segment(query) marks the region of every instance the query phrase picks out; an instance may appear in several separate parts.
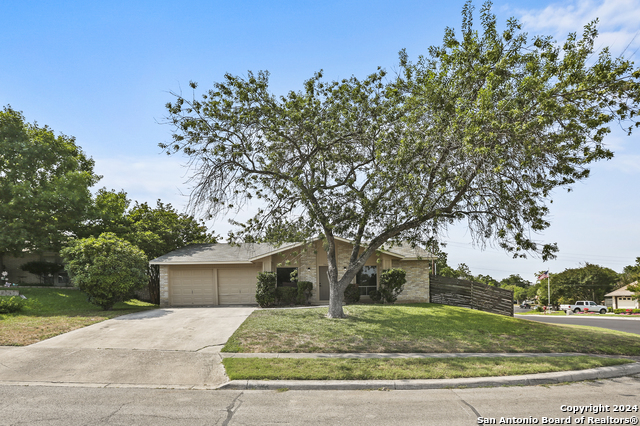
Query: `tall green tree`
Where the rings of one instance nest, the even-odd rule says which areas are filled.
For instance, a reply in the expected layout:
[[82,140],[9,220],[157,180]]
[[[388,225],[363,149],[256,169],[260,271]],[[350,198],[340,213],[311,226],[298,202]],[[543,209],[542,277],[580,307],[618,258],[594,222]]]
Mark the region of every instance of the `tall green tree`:
[[525,280],[518,274],[512,274],[507,277],[501,280],[500,282],[500,286],[504,288],[506,286],[515,286],[523,288],[528,288],[531,284],[531,283]]
[[[321,234],[326,241],[330,287],[329,317],[344,317],[342,306],[344,291],[370,256],[387,241],[407,240],[416,245],[440,239],[449,225],[464,220],[479,245],[491,239],[514,257],[537,251],[547,260],[558,250],[555,244],[538,244],[531,236],[549,227],[547,204],[553,189],[566,187],[589,176],[589,164],[614,155],[602,143],[611,123],[635,118],[640,106],[640,71],[624,58],[612,58],[607,49],[595,54],[596,23],[588,24],[581,38],[572,33],[561,46],[545,36],[528,38],[514,18],[507,21],[505,30],[500,33],[488,2],[480,10],[481,31],[474,28],[473,5],[465,4],[460,34],[447,28],[442,46],[432,48],[414,64],[402,51],[398,78],[388,78],[382,69],[364,79],[352,78],[330,82],[323,80],[321,71],[304,83],[303,89],[275,97],[269,90],[268,72],[251,73],[245,78],[229,75],[201,96],[194,93],[191,98],[175,94],[175,101],[167,104],[168,122],[174,127],[173,142],[162,146],[169,153],[185,153],[194,172],[191,202],[195,212],[214,217],[244,207],[249,199],[258,199],[262,208],[231,237],[241,240],[245,234],[258,239],[274,223],[294,224],[305,237]],[[353,240],[353,248],[346,271],[337,268],[335,235]]]
[[128,212],[131,205],[131,201],[124,190],[117,192],[114,190],[108,190],[103,187],[97,191],[92,201],[89,211],[87,219],[78,233],[78,238],[96,237],[103,233],[110,232],[122,237],[128,235],[131,231],[131,222],[128,216]]
[[70,238],[76,234],[86,218],[91,201],[90,188],[100,179],[93,171],[94,162],[77,146],[73,137],[62,135],[56,136],[52,129],[25,122],[23,114],[6,105],[0,113],[0,253],[22,254],[24,250],[34,251],[57,250]]
[[[81,232],[82,237],[96,237],[103,233],[111,233],[131,243],[143,251],[149,260],[153,259],[169,252],[193,243],[216,243],[216,236],[208,231],[204,223],[185,213],[180,213],[170,204],[166,204],[158,200],[154,209],[146,203],[136,202],[131,208],[131,201],[124,191],[107,190],[103,188],[97,192],[91,210],[90,219],[85,224]],[[148,285],[150,298],[152,303],[159,303],[159,267],[155,265],[148,265],[147,275],[149,279]]]
[[[180,213],[170,204],[165,204],[158,200],[155,208],[151,208],[147,203],[137,204],[127,213],[127,217],[131,224],[131,232],[124,238],[143,250],[150,260],[189,244],[200,243],[216,243],[216,236],[208,232],[206,226],[191,216],[184,213]],[[148,265],[149,287],[151,302],[156,304],[160,301],[159,278],[160,278],[158,265]]]
[[578,268],[565,269],[562,273],[552,274],[550,283],[551,287],[552,299],[557,299],[562,303],[573,303],[577,300],[591,300],[599,303],[604,299],[604,295],[612,290],[615,284],[619,279],[619,274],[609,268],[603,267],[598,265],[586,263],[585,266]]
[[640,257],[637,257],[634,265],[628,265],[624,267],[622,272],[620,275],[620,281],[619,286],[623,286],[631,283],[636,281],[640,281]]

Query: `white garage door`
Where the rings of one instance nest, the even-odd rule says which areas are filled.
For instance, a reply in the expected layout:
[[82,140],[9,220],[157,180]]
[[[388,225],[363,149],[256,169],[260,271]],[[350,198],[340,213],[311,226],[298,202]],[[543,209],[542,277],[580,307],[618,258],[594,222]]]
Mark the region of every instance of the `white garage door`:
[[635,308],[635,300],[634,300],[630,297],[618,297],[618,308],[622,309]]
[[220,304],[256,304],[255,298],[257,275],[261,270],[259,266],[240,269],[218,269],[218,291]]
[[212,305],[217,304],[217,299],[215,290],[214,273],[214,269],[179,269],[170,271],[170,303],[175,306],[196,305]]

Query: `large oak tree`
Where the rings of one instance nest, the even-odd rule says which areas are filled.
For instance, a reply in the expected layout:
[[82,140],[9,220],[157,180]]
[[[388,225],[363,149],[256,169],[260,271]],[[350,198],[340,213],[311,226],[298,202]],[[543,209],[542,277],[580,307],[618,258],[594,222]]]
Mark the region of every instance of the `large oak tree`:
[[82,227],[91,204],[91,195],[89,188],[100,179],[93,171],[94,161],[85,155],[73,137],[55,134],[49,127],[25,122],[24,115],[8,106],[0,112],[0,253],[22,254],[24,250],[32,251],[57,250]]
[[[572,33],[561,46],[548,37],[528,37],[515,19],[508,20],[504,31],[498,32],[489,2],[480,11],[481,31],[473,27],[473,5],[464,5],[461,33],[447,28],[442,46],[431,48],[414,63],[401,51],[399,75],[389,77],[382,69],[362,80],[355,77],[337,82],[325,82],[320,71],[300,89],[279,97],[269,92],[267,72],[251,73],[245,78],[229,75],[203,95],[187,96],[176,94],[176,100],[168,104],[168,122],[174,127],[173,142],[162,146],[169,153],[186,153],[193,171],[192,206],[208,216],[220,216],[257,198],[259,210],[231,239],[251,238],[254,242],[267,234],[272,241],[279,241],[277,230],[296,229],[299,236],[323,235],[328,256],[330,287],[329,317],[342,317],[343,292],[367,259],[386,242],[426,243],[438,239],[449,225],[464,220],[478,243],[495,242],[515,257],[537,252],[546,260],[558,250],[555,244],[538,244],[531,235],[548,227],[548,202],[553,189],[566,187],[589,176],[588,164],[614,155],[602,143],[611,123],[635,118],[640,102],[640,73],[627,59],[611,57],[606,48],[595,55],[596,23],[587,25],[581,38]],[[335,235],[354,240],[349,265],[341,276],[337,269]]]

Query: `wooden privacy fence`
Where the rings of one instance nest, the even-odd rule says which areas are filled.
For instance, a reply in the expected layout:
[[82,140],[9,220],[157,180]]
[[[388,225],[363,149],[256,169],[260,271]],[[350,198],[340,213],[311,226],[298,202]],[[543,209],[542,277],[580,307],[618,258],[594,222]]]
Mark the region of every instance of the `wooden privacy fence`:
[[464,307],[502,315],[513,316],[514,309],[513,300],[513,291],[490,286],[485,284],[471,281],[434,275],[430,275],[430,301],[433,303]]

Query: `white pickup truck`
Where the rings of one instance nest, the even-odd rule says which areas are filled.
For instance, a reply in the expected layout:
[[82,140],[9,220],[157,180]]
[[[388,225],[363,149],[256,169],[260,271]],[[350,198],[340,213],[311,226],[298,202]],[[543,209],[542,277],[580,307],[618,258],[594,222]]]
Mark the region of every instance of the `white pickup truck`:
[[570,310],[576,313],[583,311],[587,308],[589,312],[598,312],[601,314],[605,314],[607,311],[607,307],[603,305],[599,305],[592,301],[578,301],[574,304],[570,305],[560,305],[560,309],[565,311]]

